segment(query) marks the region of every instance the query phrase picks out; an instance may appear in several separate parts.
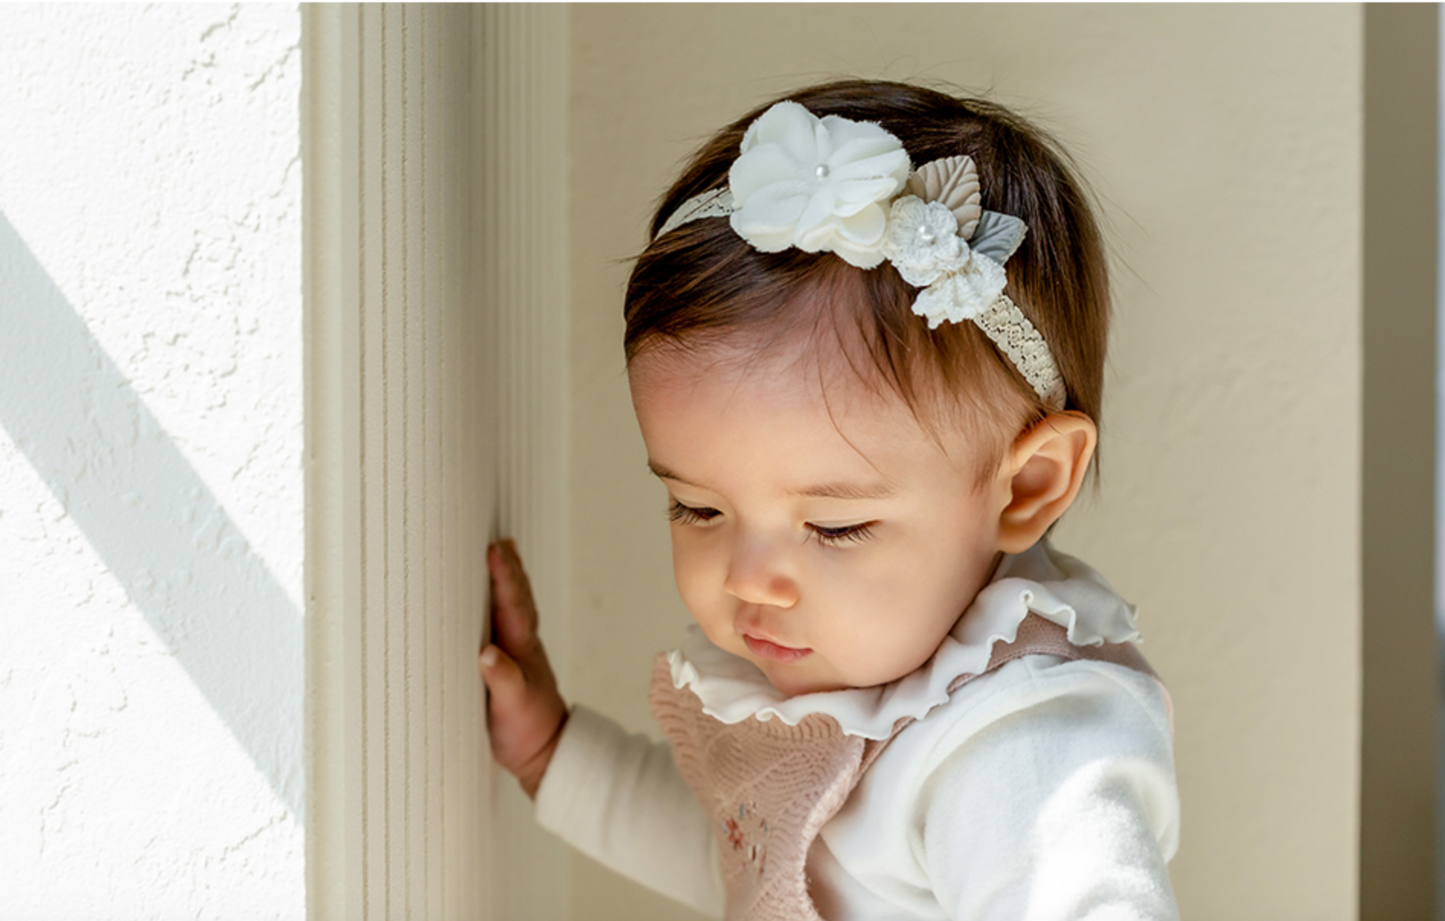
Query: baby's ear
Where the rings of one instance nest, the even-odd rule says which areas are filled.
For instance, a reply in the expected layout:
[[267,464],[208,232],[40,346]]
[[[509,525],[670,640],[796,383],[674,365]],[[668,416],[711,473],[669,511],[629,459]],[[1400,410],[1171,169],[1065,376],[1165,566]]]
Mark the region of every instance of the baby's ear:
[[999,549],[1007,553],[1019,553],[1032,546],[1069,507],[1080,489],[1097,441],[1097,430],[1093,421],[1081,413],[1070,411],[1049,415],[1021,434],[1015,441],[1005,458],[1004,474],[1010,478],[1011,498],[1000,515]]

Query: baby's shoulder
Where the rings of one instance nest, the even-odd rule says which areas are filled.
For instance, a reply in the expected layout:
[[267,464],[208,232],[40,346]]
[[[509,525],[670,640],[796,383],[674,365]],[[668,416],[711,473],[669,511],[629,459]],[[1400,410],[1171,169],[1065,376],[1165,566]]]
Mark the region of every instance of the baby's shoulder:
[[1073,757],[1141,756],[1172,761],[1172,729],[1169,698],[1161,683],[1149,673],[1109,662],[1067,659],[1049,655],[1028,655],[967,682],[928,715],[900,732],[890,747],[892,758],[909,761],[925,774],[967,751],[985,749],[1018,758],[1055,757],[1066,750]]

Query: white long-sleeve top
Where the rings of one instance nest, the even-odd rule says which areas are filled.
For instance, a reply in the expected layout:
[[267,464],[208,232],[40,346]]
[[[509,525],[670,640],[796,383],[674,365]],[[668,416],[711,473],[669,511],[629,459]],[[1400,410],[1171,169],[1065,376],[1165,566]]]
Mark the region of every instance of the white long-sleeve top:
[[[857,919],[1177,919],[1166,863],[1177,849],[1179,813],[1167,697],[1154,678],[1105,662],[1028,656],[972,681],[939,703],[934,698],[942,673],[959,674],[1011,633],[1030,610],[1069,628],[1070,642],[1121,641],[1135,637],[1132,611],[1085,565],[1042,545],[1005,562],[928,665],[891,686],[782,698],[765,683],[739,681],[751,666],[712,647],[695,632],[674,659],[674,675],[696,691],[710,714],[725,721],[763,716],[793,722],[810,711],[833,714],[845,731],[872,737],[900,715],[925,715],[898,735],[865,775],[841,811],[825,825],[808,858],[821,914],[830,921]],[[627,733],[589,709],[576,707],[537,794],[537,820],[581,850],[643,884],[717,917],[722,914],[722,890],[711,823],[673,765],[667,745]]]

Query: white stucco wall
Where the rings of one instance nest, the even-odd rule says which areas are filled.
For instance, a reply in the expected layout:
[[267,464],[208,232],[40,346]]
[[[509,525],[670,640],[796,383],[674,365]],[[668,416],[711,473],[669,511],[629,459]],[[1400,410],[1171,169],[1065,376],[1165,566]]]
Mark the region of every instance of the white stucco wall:
[[302,597],[304,548],[299,9],[294,5],[221,7],[158,6],[0,8],[0,918],[300,918],[305,910]]

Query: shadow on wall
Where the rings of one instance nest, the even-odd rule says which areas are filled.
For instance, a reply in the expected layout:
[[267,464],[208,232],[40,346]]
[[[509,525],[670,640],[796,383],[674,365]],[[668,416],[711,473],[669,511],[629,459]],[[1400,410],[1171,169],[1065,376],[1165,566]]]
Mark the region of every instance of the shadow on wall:
[[98,342],[6,218],[0,212],[0,422],[55,497],[247,753],[293,816],[303,821],[303,624],[300,612]]

